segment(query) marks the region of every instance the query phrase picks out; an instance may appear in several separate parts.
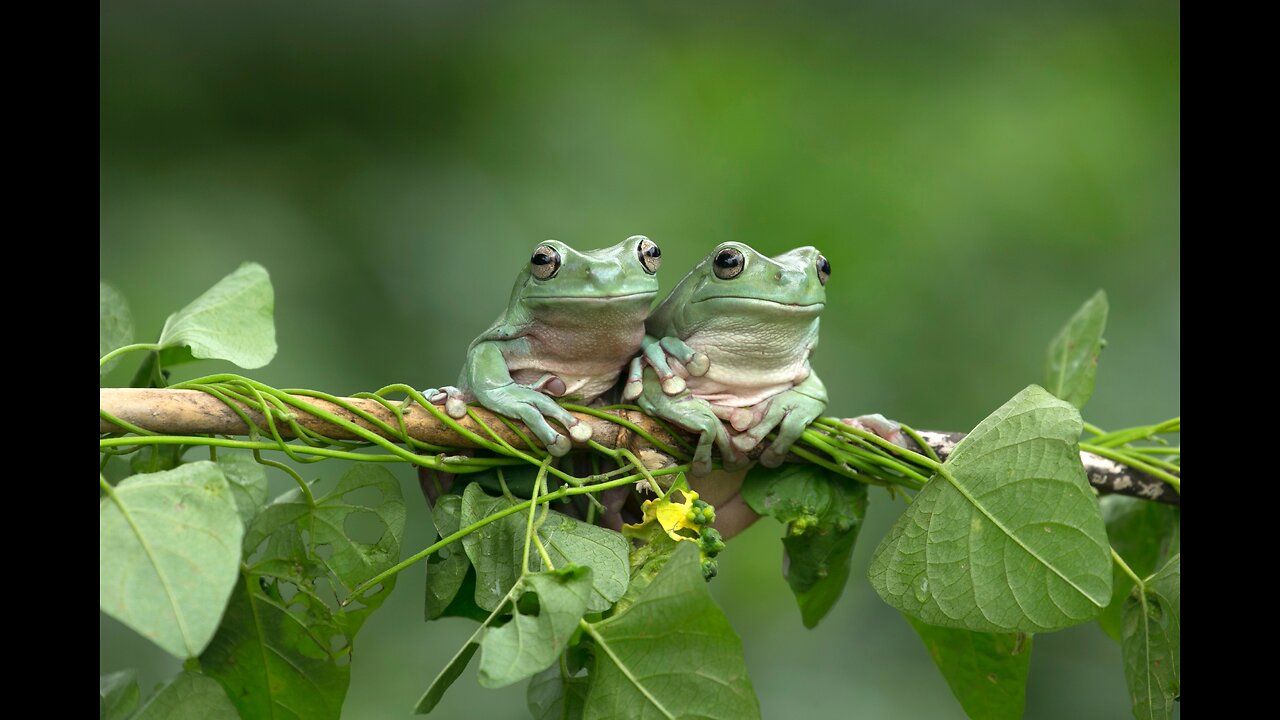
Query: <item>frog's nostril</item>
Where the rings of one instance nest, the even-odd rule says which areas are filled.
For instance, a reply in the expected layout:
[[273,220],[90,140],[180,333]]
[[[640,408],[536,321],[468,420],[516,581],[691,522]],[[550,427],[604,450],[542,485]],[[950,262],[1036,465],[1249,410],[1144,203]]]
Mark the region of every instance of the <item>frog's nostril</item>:
[[784,273],[780,270],[774,274],[774,280],[778,282],[782,282]]

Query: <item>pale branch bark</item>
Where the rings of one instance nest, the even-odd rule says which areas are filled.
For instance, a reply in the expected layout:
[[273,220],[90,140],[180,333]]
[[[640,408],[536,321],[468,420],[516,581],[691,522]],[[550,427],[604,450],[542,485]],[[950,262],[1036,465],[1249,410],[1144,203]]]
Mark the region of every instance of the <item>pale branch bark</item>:
[[[218,398],[196,390],[100,388],[100,409],[123,421],[152,432],[170,435],[246,435],[250,431],[241,418]],[[1101,493],[1122,494],[1180,506],[1180,495],[1165,482],[1102,457],[1084,452],[1080,453],[1090,483]],[[408,436],[429,444],[453,448],[477,448],[479,444],[448,427],[433,414],[413,404],[403,411]],[[657,452],[641,435],[619,424],[590,415],[575,413],[577,418],[593,427],[592,440],[608,448],[625,448],[639,455]],[[307,429],[333,439],[349,440],[358,439],[354,434],[317,416],[295,409],[296,423]],[[620,409],[611,413],[640,427],[656,439],[674,446],[678,441],[646,414]],[[342,408],[322,400],[299,396],[298,399],[395,441],[398,435],[381,432],[377,427]],[[920,436],[945,460],[965,433],[920,430]],[[493,413],[477,407],[474,412],[501,438],[516,448],[525,448],[525,442]],[[398,427],[396,416],[375,400],[342,398],[347,402],[393,427]],[[462,427],[488,440],[488,433],[469,417],[457,421]],[[252,408],[240,406],[259,427],[266,427],[265,419]],[[123,429],[100,417],[100,433],[119,432]],[[288,427],[276,422],[282,436],[289,436]]]

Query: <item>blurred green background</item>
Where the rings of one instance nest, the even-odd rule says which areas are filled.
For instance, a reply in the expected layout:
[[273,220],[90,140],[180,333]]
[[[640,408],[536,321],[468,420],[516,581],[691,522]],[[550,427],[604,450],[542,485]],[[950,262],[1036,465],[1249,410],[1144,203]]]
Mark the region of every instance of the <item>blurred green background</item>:
[[[717,243],[732,238],[772,254],[812,243],[834,266],[816,369],[830,389],[832,415],[883,412],[923,428],[966,430],[1041,373],[1043,347],[1067,316],[1098,287],[1108,290],[1113,310],[1097,390],[1085,417],[1104,427],[1160,420],[1180,411],[1180,6],[1170,2],[976,3],[648,3],[643,9],[582,3],[395,2],[379,3],[107,2],[101,8],[100,274],[130,299],[141,341],[157,335],[165,317],[245,260],[258,260],[273,274],[280,353],[256,378],[275,385],[353,392],[400,380],[423,388],[454,380],[468,342],[502,311],[515,275],[538,242],[549,237],[593,249],[641,232],[662,245],[664,289]],[[870,554],[902,507],[876,490],[846,595],[818,631],[805,631],[780,572],[779,528],[763,522],[731,543],[711,588],[742,637],[765,717],[963,718],[911,628],[875,596],[864,576]],[[414,570],[357,639],[346,717],[400,719],[472,629],[467,621],[421,622],[422,572]],[[1027,717],[1129,717],[1119,651],[1094,625],[1036,638]],[[101,619],[100,671],[139,667],[146,689],[180,665],[105,617]],[[471,671],[435,712],[442,718],[526,718],[522,688],[481,691]],[[431,525],[408,468],[399,468],[410,507],[406,554],[431,542]],[[107,384],[126,384],[134,363],[124,362]],[[336,477],[342,467],[309,466],[311,476]],[[224,369],[204,362],[179,378]]]

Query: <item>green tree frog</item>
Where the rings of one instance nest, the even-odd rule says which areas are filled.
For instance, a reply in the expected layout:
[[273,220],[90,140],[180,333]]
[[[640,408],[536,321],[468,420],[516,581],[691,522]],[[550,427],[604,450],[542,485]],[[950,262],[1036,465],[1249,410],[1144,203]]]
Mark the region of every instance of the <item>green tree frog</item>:
[[[633,236],[609,248],[581,252],[552,239],[535,248],[529,262],[517,278],[507,308],[494,324],[470,344],[457,387],[448,386],[424,392],[430,402],[444,405],[447,414],[455,418],[465,417],[467,401],[475,401],[494,412],[523,422],[553,455],[562,456],[571,449],[570,438],[583,443],[592,436],[589,424],[579,422],[552,397],[588,404],[613,387],[630,359],[637,354],[645,334],[644,320],[658,289],[656,273],[661,263],[661,249],[646,236]],[[570,436],[566,437],[549,425],[548,418],[562,425]]]
[[[645,411],[701,434],[694,456],[693,473],[703,475],[710,471],[712,443],[719,448],[725,466],[734,467],[770,432],[777,429],[778,436],[759,458],[764,465],[777,466],[808,425],[828,406],[825,386],[811,370],[809,359],[818,342],[819,317],[825,305],[825,285],[831,273],[831,263],[813,247],[801,247],[770,259],[743,243],[729,242],[719,245],[686,276],[647,319],[643,355],[632,362],[623,396],[636,399]],[[654,370],[642,374],[646,363]]]

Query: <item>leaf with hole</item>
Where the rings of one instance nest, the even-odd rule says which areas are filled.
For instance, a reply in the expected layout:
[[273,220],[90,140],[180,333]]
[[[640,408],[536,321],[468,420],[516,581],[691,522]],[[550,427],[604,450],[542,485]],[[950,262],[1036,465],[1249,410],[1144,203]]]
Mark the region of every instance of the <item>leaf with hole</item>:
[[[100,282],[100,358],[112,351],[134,342],[134,325],[129,307],[123,296],[111,286],[104,282]],[[100,367],[100,376],[104,375],[116,366],[121,358],[116,357]]]
[[1044,632],[1095,619],[1111,598],[1111,560],[1104,527],[1096,499],[1085,478],[1077,447],[1082,425],[1077,409],[1036,386],[1029,386],[988,417],[965,438],[901,516],[876,551],[868,574],[877,592],[890,605],[929,624],[987,632]]
[[223,688],[215,679],[197,673],[182,672],[159,690],[132,720],[238,720],[239,716]]
[[213,636],[236,580],[244,531],[228,483],[217,465],[208,461],[187,464],[165,472],[133,476],[116,486],[100,500],[100,605],[102,610],[178,658],[199,655]]
[[[593,612],[608,610],[626,590],[629,572],[628,558],[629,544],[619,533],[585,523],[557,512],[546,510],[544,505],[538,512],[538,533],[556,568],[571,564],[592,568],[593,587],[587,610]],[[522,573],[528,510],[522,510],[495,521],[463,539],[464,548],[476,571],[476,603],[486,610],[494,610]],[[508,509],[515,503],[507,498],[486,496],[479,485],[471,484],[464,492],[461,508],[460,524],[465,527],[495,513]],[[529,566],[531,572],[542,571],[543,564],[536,550],[530,549]]]
[[1098,358],[1105,344],[1103,338],[1108,312],[1108,304],[1105,292],[1100,290],[1083,304],[1054,338],[1047,350],[1044,373],[1047,391],[1081,409],[1091,396],[1095,387]]
[[755,513],[770,516],[787,527],[787,534],[784,538],[784,574],[797,600],[805,627],[815,627],[840,597],[849,576],[853,549],[867,506],[866,486],[843,478],[815,465],[801,464],[785,464],[777,468],[753,467],[747,474],[741,492],[742,497]]
[[[274,308],[274,293],[267,271],[257,263],[248,262],[243,264],[181,310],[169,316],[162,331],[159,342],[163,353],[170,348],[188,347],[193,358],[226,360],[246,369],[260,368],[269,363],[277,351],[273,314]],[[163,354],[171,366],[184,359],[181,354]]]
[[931,626],[904,614],[923,643],[968,717],[995,720],[1016,720],[1023,717],[1032,645],[1032,636],[1013,633],[983,633],[960,629]]
[[[404,505],[396,479],[387,469],[374,465],[354,465],[331,492],[316,499],[313,507],[298,489],[282,495],[257,516],[245,537],[246,565],[219,632],[200,659],[203,671],[221,681],[243,717],[338,718],[350,679],[349,663],[354,639],[364,620],[384,601],[395,585],[392,579],[351,600],[345,609],[338,604],[348,596],[347,589],[389,567],[398,559],[404,526]],[[367,544],[348,537],[347,520],[359,513],[371,514],[380,524],[380,538]]]
[[532,593],[538,602],[531,612],[520,602],[515,602],[512,620],[498,627],[490,627],[484,633],[481,643],[483,652],[478,677],[481,686],[493,688],[506,686],[529,677],[555,663],[583,616],[592,591],[591,569],[577,566],[569,566],[552,571],[527,575],[520,580],[516,594],[523,602],[525,593]]
[[1156,573],[1145,580],[1146,594],[1135,590],[1125,605],[1121,646],[1134,715],[1141,720],[1170,717],[1180,697],[1180,553]]
[[711,597],[701,571],[699,553],[695,543],[681,542],[656,577],[625,611],[590,626],[595,648],[584,717],[590,720],[606,718],[660,718],[693,717],[717,720],[743,720],[760,717],[759,707],[746,668],[741,642]]

